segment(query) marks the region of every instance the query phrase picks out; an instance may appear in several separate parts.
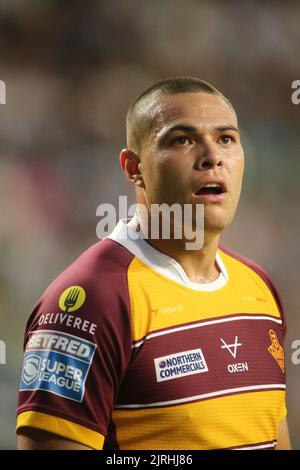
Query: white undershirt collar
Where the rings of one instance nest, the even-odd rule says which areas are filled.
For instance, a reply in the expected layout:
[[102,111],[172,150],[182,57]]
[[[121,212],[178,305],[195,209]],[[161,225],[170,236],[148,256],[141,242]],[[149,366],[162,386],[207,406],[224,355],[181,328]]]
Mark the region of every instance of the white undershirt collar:
[[137,214],[131,219],[121,219],[116,226],[113,231],[108,237],[122,245],[139,259],[146,264],[164,276],[189,288],[199,291],[215,291],[225,286],[228,280],[228,276],[226,268],[218,252],[216,254],[216,260],[220,273],[217,279],[209,283],[196,283],[191,281],[180,264],[174,259],[156,249],[149,244],[137,233],[136,228],[139,222]]

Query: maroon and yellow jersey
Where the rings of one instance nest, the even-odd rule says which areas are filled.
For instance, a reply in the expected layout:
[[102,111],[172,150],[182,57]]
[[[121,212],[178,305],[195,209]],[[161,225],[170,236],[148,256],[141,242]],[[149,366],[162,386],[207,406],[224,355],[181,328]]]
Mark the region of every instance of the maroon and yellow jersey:
[[50,285],[36,305],[28,321],[24,345],[25,350],[20,385],[17,430],[27,426],[51,432],[94,448],[119,449],[275,449],[279,422],[286,415],[283,341],[285,328],[280,301],[274,286],[263,270],[249,261],[220,246],[216,258],[220,273],[219,279],[209,284],[196,284],[191,282],[180,265],[173,259],[157,251],[141,238],[132,236],[133,228],[120,221],[111,236],[97,243],[85,252]]

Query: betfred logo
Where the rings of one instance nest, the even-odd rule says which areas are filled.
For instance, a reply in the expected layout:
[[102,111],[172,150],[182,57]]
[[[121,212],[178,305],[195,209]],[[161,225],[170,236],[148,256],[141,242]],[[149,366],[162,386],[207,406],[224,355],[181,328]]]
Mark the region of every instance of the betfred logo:
[[155,369],[156,374],[157,382],[161,382],[187,376],[209,371],[202,351],[199,347],[198,349],[191,350],[177,353],[170,355],[154,359]]
[[40,331],[31,332],[25,351],[21,378],[20,389],[22,391],[41,390],[58,395],[71,400],[82,402],[85,389],[85,383],[93,358],[96,347],[94,343],[78,337],[64,333],[46,330]]
[[94,344],[86,340],[66,333],[61,333],[50,330],[40,330],[30,333],[29,341],[26,346],[26,351],[33,350],[52,350],[63,353],[66,353],[75,358],[83,360],[90,360],[95,348]]

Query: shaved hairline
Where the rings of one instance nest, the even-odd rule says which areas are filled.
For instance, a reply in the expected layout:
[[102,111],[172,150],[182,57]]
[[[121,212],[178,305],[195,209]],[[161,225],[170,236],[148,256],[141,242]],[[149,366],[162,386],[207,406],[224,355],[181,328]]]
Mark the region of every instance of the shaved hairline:
[[223,99],[232,109],[235,112],[231,102],[217,89],[205,81],[191,77],[180,77],[173,79],[168,79],[157,83],[147,89],[134,100],[129,107],[126,117],[126,125],[127,147],[137,153],[141,150],[143,141],[150,133],[155,123],[149,112],[150,107],[154,105],[156,100],[161,96],[166,95],[174,95],[184,93],[204,93],[216,95]]

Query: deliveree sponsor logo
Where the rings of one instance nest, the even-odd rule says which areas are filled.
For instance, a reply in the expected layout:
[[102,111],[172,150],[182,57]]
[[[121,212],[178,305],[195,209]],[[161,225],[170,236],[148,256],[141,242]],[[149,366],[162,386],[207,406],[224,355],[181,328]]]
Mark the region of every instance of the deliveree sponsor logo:
[[80,317],[76,317],[67,313],[56,312],[48,312],[48,313],[40,315],[38,322],[38,326],[47,325],[60,325],[60,326],[64,325],[71,328],[81,330],[79,331],[87,332],[93,335],[95,334],[96,329],[98,325],[88,320],[84,320]]
[[207,372],[208,368],[201,348],[180,352],[165,356],[154,359],[155,370],[156,374],[157,382],[165,381],[200,373]]
[[71,286],[64,290],[64,292],[60,295],[59,302],[59,306],[62,311],[68,312],[72,312],[78,310],[84,303],[86,298],[86,294],[84,289],[80,286]]
[[25,352],[21,377],[20,391],[41,390],[49,392],[77,402],[82,402],[85,389],[85,382],[92,362],[96,347],[94,343],[67,333],[60,333],[50,330],[41,330],[30,333]]
[[84,304],[86,297],[85,290],[80,286],[70,286],[63,291],[58,300],[58,305],[63,312],[48,312],[44,314],[40,314],[38,321],[38,326],[47,325],[54,325],[65,326],[85,332],[87,332],[94,335],[98,325],[88,320],[84,320],[76,315],[69,314],[79,309]]

